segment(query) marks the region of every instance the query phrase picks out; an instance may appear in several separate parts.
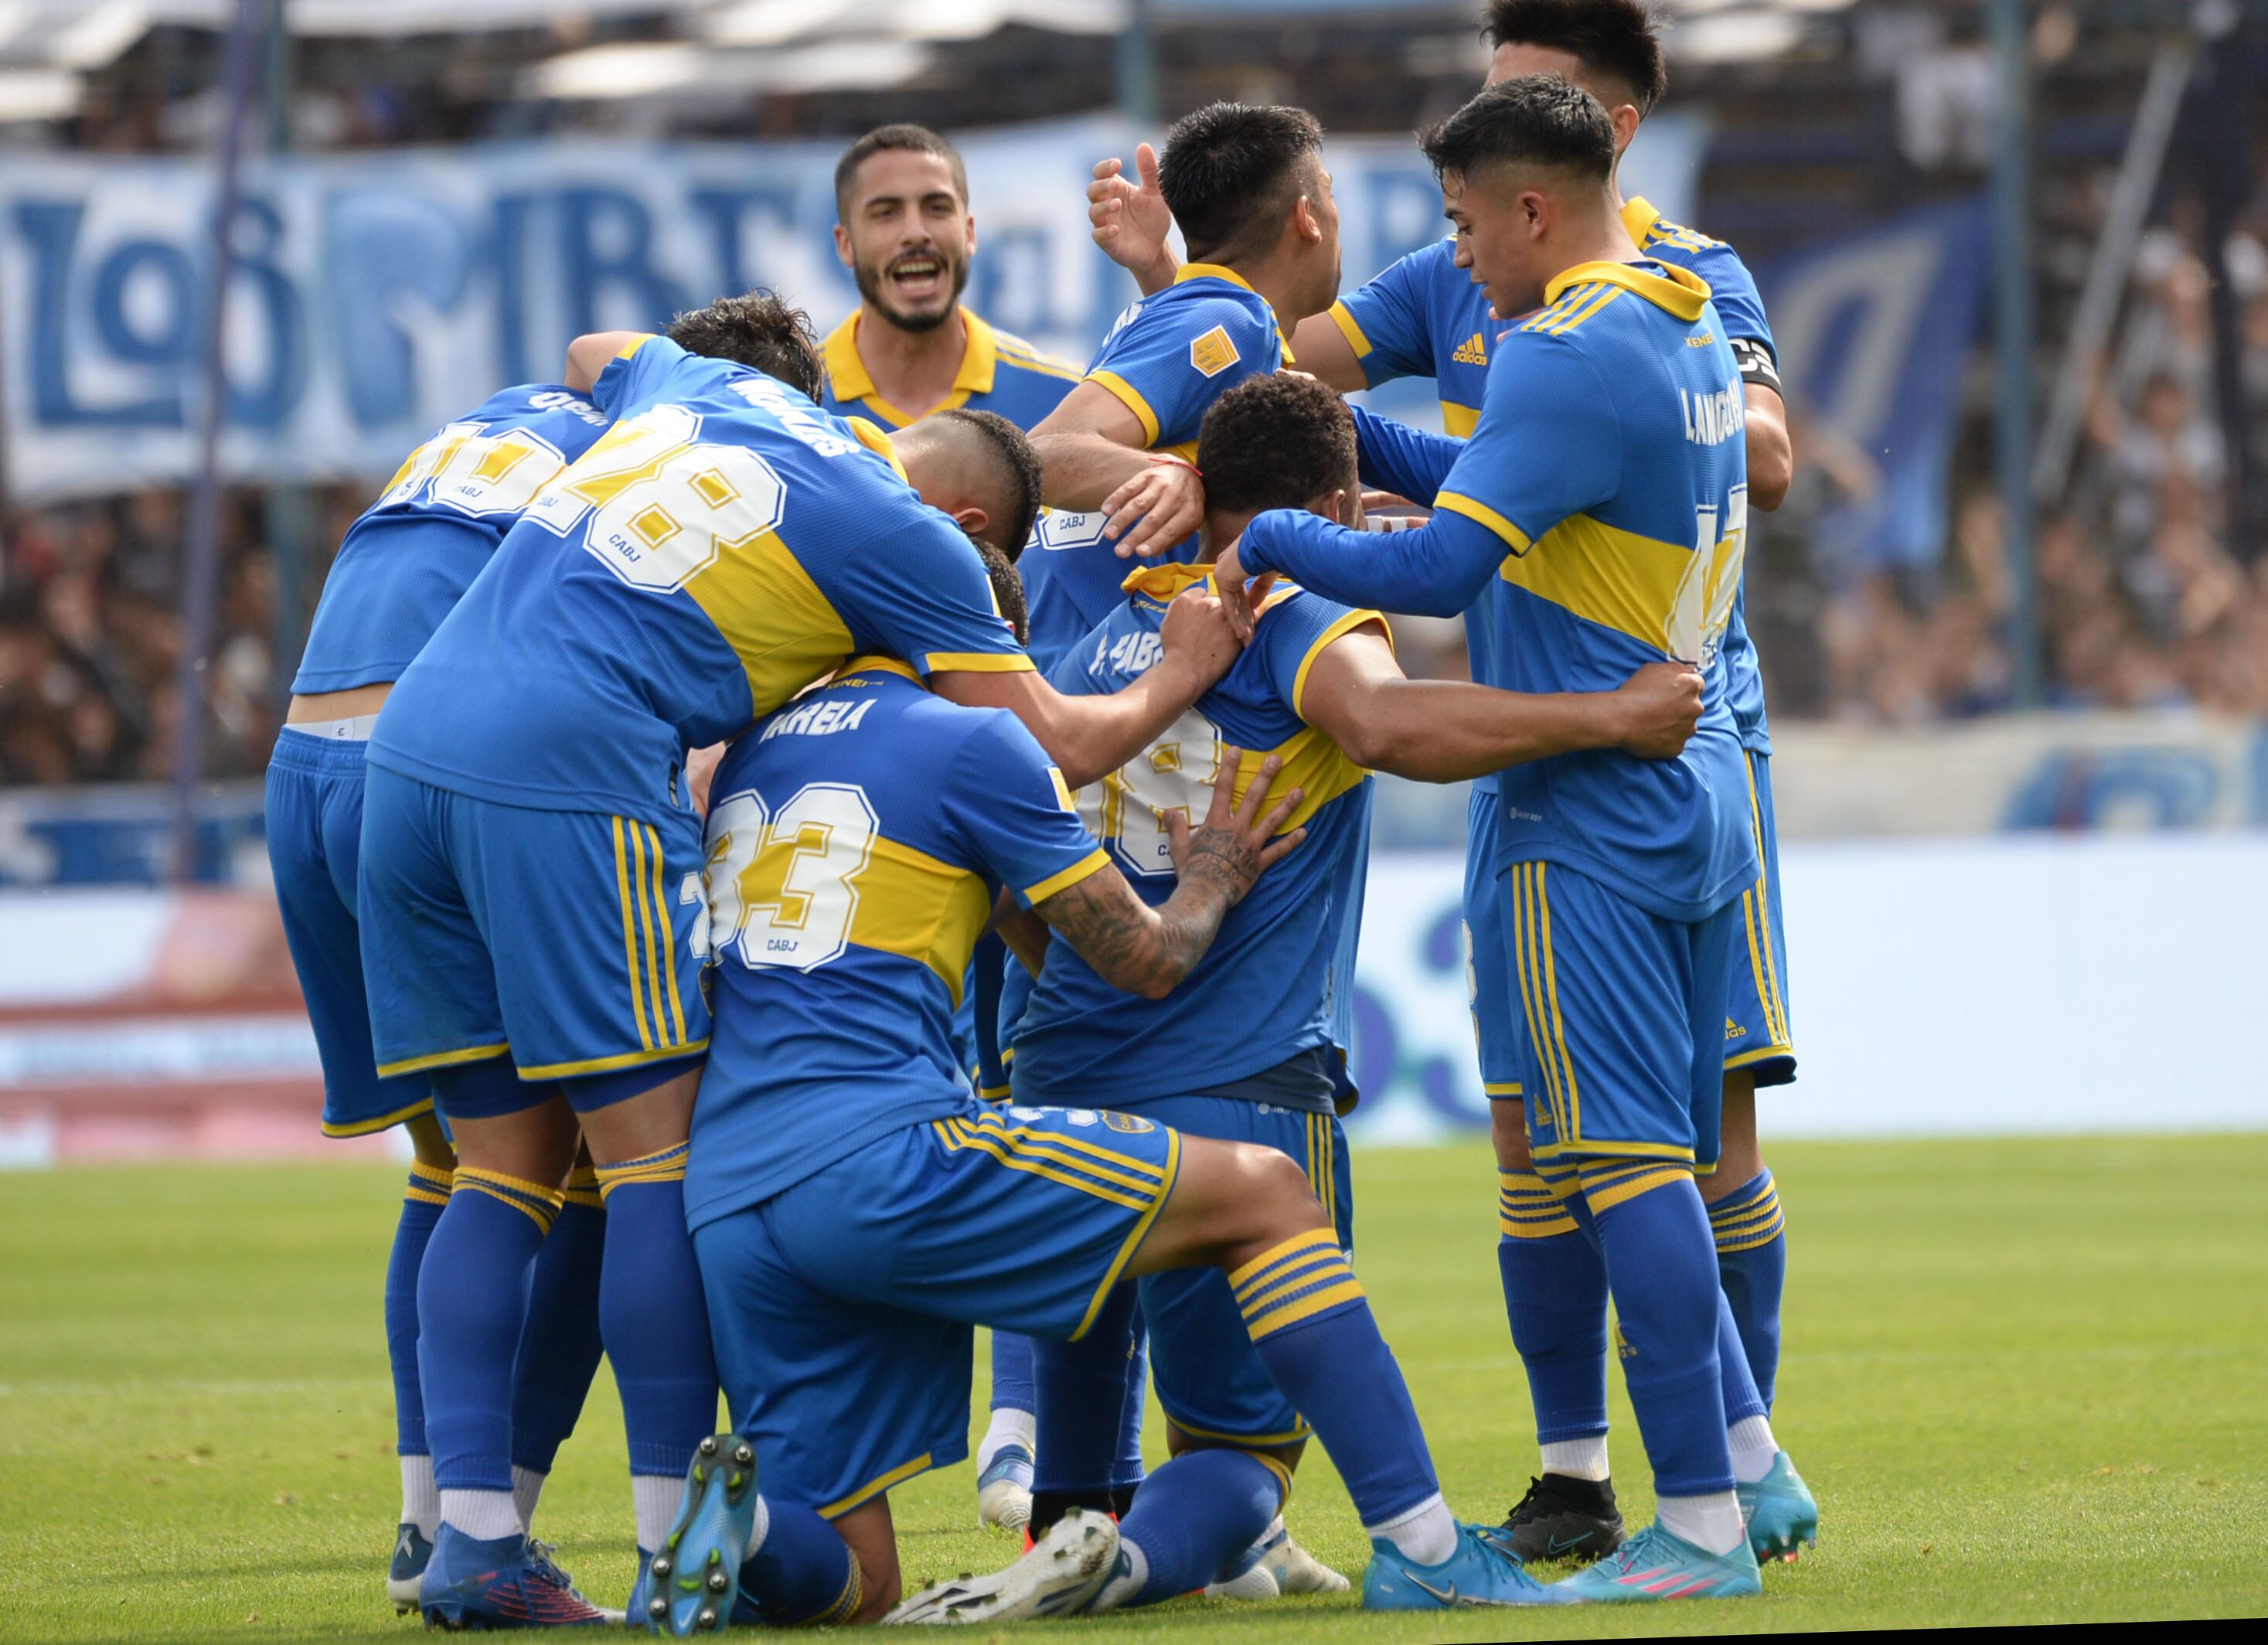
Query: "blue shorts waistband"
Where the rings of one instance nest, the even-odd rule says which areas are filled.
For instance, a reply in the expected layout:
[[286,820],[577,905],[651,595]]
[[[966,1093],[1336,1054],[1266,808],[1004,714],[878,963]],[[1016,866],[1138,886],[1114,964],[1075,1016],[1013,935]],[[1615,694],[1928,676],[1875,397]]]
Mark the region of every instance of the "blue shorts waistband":
[[320,775],[361,775],[365,768],[368,744],[364,741],[317,736],[287,725],[280,728],[270,764]]

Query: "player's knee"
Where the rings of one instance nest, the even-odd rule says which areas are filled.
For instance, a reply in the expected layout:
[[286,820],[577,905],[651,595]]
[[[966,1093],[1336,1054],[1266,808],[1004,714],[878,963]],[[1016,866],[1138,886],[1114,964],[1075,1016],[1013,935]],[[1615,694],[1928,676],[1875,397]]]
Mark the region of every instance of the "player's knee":
[[1236,1203],[1244,1210],[1235,1232],[1244,1239],[1272,1242],[1329,1222],[1305,1171],[1293,1158],[1270,1147],[1235,1144]]
[[1491,1102],[1491,1138],[1499,1171],[1525,1173],[1532,1169],[1524,1104],[1517,1100],[1497,1100]]

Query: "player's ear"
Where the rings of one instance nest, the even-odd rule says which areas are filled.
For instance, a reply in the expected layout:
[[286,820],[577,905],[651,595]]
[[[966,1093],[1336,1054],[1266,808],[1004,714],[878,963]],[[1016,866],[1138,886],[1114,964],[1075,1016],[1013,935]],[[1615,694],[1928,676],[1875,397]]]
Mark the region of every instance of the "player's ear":
[[1300,240],[1310,245],[1319,242],[1322,237],[1322,231],[1314,197],[1304,192],[1296,198],[1292,217],[1292,225]]
[[1528,232],[1531,239],[1540,239],[1549,233],[1552,225],[1553,215],[1548,197],[1539,190],[1528,190],[1521,194],[1520,203]]
[[854,266],[854,256],[849,234],[846,227],[839,222],[833,228],[834,242],[839,262],[847,268]]
[[1619,104],[1610,109],[1609,114],[1614,131],[1614,151],[1618,157],[1625,151],[1633,139],[1642,117],[1639,110],[1632,104]]
[[981,540],[990,522],[989,512],[982,507],[971,505],[952,512],[952,517],[967,535]]

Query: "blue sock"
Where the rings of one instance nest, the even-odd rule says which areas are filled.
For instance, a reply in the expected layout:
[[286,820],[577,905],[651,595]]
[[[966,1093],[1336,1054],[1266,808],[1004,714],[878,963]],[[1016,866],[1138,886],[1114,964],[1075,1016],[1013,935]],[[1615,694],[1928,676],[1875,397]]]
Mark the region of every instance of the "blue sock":
[[850,1547],[831,1524],[811,1508],[763,1499],[758,1517],[759,1535],[740,1569],[741,1590],[765,1624],[778,1627],[831,1626],[847,1622],[863,1604],[863,1576]]
[[418,1364],[418,1277],[431,1236],[449,1199],[452,1170],[413,1161],[389,1258],[384,1288],[384,1313],[397,1418],[397,1455],[427,1455],[426,1424]]
[[991,1339],[991,1380],[990,1410],[1009,1409],[1032,1413],[1037,1408],[1034,1380],[1032,1339],[1016,1333],[995,1331]]
[[1720,1374],[1721,1397],[1728,1427],[1752,1416],[1769,1417],[1769,1407],[1755,1384],[1743,1354],[1732,1309],[1720,1289],[1718,1299],[1717,1349]]
[[429,1243],[418,1281],[419,1368],[437,1485],[442,1490],[511,1491],[512,1367],[525,1317],[529,1270],[561,1202],[556,1189],[462,1165],[454,1173],[452,1194]]
[[1659,1161],[1602,1160],[1581,1167],[1582,1191],[1598,1236],[1618,1319],[1625,1381],[1660,1495],[1689,1497],[1734,1489],[1717,1338],[1722,1301],[1705,1213],[1689,1166]]
[[607,1221],[594,1178],[579,1169],[566,1188],[564,1204],[533,1265],[528,1307],[514,1368],[512,1460],[515,1467],[541,1475],[550,1472],[559,1448],[575,1428],[602,1354],[599,1309]]
[[1768,1411],[1774,1399],[1780,1346],[1780,1313],[1786,1261],[1784,1221],[1771,1174],[1766,1169],[1708,1210],[1717,1252],[1721,1287],[1728,1302],[1748,1369]]
[[1086,1335],[1075,1343],[1037,1339],[1033,1345],[1036,1436],[1034,1478],[1034,1534],[1041,1534],[1069,1506],[1107,1508],[1117,1466],[1138,1292],[1133,1283],[1118,1286],[1099,1311]]
[[1166,1463],[1145,1480],[1138,1498],[1121,1523],[1122,1542],[1140,1549],[1142,1583],[1130,1595],[1106,1595],[1112,1607],[1152,1604],[1201,1589],[1266,1532],[1288,1492],[1288,1478],[1278,1465],[1247,1451],[1208,1449],[1185,1453]]
[[1123,1504],[1145,1480],[1145,1472],[1142,1446],[1145,1401],[1148,1383],[1146,1325],[1138,1305],[1130,1324],[1132,1338],[1126,1358],[1116,1451],[1108,1479],[1116,1501]]
[[[716,1427],[718,1388],[705,1301],[685,1216],[682,1191],[688,1147],[682,1143],[652,1156],[597,1168],[607,1224],[600,1302],[600,1329],[622,1400],[632,1476],[683,1476],[695,1449]],[[659,1530],[640,1523],[639,1546],[657,1546]]]
[[1499,1241],[1498,1253],[1508,1323],[1529,1384],[1539,1443],[1557,1443],[1607,1433],[1608,1276],[1596,1248],[1563,1199],[1536,1173],[1499,1171]]
[[1384,1525],[1439,1497],[1440,1490],[1425,1438],[1398,1366],[1375,1325],[1365,1293],[1330,1228],[1319,1228],[1285,1241],[1227,1275],[1256,1349],[1278,1387],[1312,1427],[1338,1471],[1365,1527]]

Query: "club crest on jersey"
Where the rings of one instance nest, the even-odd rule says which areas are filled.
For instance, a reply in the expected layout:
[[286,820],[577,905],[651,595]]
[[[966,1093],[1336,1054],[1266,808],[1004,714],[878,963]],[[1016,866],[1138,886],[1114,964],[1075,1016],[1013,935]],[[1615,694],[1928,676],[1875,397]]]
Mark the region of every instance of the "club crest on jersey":
[[1239,351],[1223,327],[1217,326],[1192,341],[1189,346],[1189,356],[1192,367],[1207,379],[1214,378],[1241,358]]
[[1113,1131],[1127,1134],[1141,1134],[1154,1131],[1156,1127],[1153,1122],[1134,1116],[1112,1110],[1102,1110],[1101,1118],[1105,1126]]

